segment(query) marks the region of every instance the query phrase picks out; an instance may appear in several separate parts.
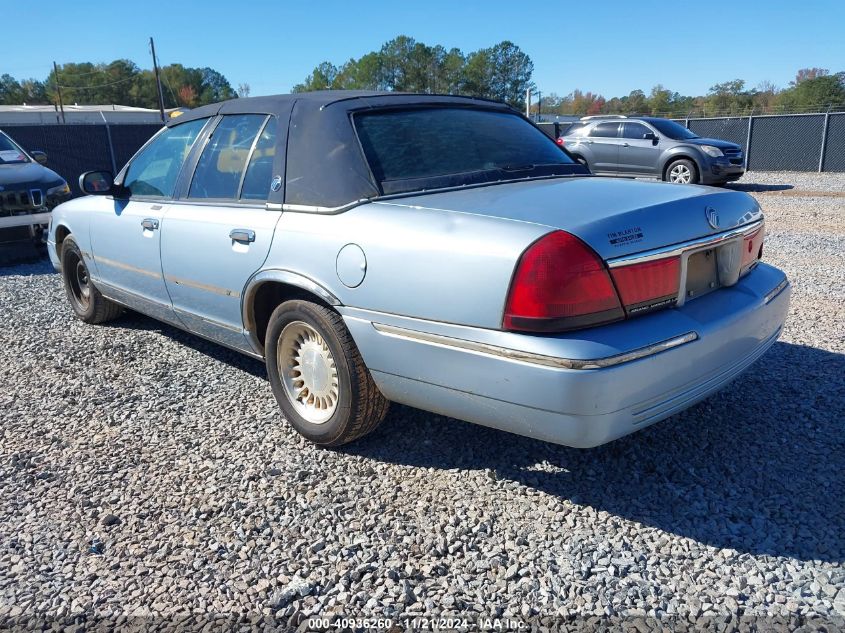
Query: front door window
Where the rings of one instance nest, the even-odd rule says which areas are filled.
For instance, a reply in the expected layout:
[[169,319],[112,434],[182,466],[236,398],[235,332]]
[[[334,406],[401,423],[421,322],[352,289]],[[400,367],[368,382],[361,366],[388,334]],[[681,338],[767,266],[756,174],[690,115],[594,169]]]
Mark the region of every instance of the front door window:
[[123,181],[123,185],[133,197],[172,198],[180,170],[195,140],[206,123],[207,118],[188,122],[165,129],[157,136],[137,155],[129,166]]

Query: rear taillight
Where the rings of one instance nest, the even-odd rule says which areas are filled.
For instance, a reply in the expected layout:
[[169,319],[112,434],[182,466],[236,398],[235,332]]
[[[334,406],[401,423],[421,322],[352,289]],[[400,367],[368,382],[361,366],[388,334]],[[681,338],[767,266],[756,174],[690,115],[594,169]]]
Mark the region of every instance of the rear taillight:
[[627,313],[631,314],[657,308],[670,303],[677,298],[680,280],[680,257],[676,256],[642,263],[619,267],[612,269],[611,273],[623,304]]
[[564,138],[560,137],[556,139],[556,143],[560,146],[564,146],[565,145],[565,141]]
[[762,257],[763,244],[765,232],[765,227],[761,226],[758,230],[751,234],[744,237],[742,248],[741,271],[745,269]]
[[556,231],[545,236],[534,243],[522,254],[512,281],[506,304],[503,325],[504,329],[539,332],[562,331],[606,323],[624,318],[624,312],[607,270],[602,260],[594,251],[573,235],[562,231]]

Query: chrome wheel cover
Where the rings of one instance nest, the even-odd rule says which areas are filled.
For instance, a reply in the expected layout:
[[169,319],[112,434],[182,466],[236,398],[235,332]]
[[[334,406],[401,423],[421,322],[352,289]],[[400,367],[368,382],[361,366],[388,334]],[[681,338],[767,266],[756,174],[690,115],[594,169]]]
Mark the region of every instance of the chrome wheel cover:
[[277,349],[277,364],[285,394],[299,415],[312,424],[323,424],[331,418],[337,407],[339,397],[338,374],[333,356],[326,342],[316,329],[302,321],[293,321],[285,326],[279,338]]
[[670,170],[669,177],[670,182],[684,184],[689,184],[693,176],[690,170],[686,165],[680,164],[675,166]]

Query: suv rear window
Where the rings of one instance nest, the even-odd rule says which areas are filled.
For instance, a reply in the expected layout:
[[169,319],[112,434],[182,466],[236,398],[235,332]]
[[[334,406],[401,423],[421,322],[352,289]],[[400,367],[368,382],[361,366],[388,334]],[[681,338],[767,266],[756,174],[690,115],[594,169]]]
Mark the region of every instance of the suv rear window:
[[572,123],[560,136],[583,136],[587,133],[588,124],[581,122]]
[[388,110],[359,113],[354,118],[357,132],[371,171],[386,194],[447,186],[456,186],[479,181],[472,177],[486,174],[479,182],[521,178],[559,173],[572,173],[573,160],[545,134],[517,115],[504,112],[472,108],[431,107],[399,110]]

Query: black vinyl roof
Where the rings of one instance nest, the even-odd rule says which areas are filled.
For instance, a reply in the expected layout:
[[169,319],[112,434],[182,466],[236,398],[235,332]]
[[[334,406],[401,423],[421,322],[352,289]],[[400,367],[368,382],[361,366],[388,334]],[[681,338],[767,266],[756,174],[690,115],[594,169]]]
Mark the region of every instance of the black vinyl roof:
[[271,193],[270,201],[311,208],[316,211],[327,211],[379,196],[380,190],[371,173],[358,141],[351,117],[354,112],[376,108],[435,106],[472,107],[517,112],[506,104],[491,100],[457,96],[369,91],[317,91],[312,92],[234,99],[193,109],[166,123],[170,127],[192,120],[227,114],[268,114],[276,117],[278,138],[274,175],[283,176],[284,187],[280,191]]

